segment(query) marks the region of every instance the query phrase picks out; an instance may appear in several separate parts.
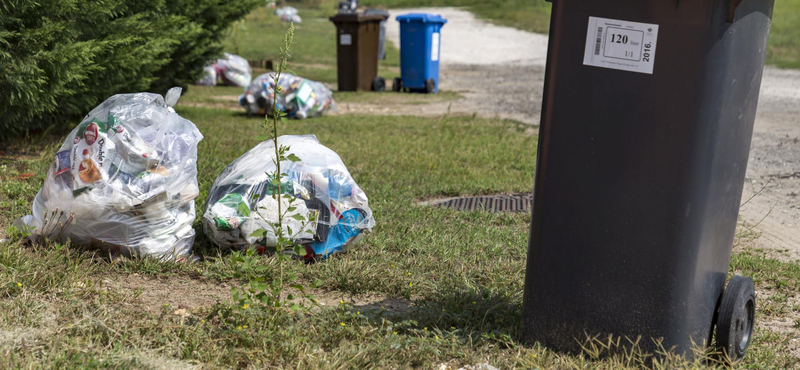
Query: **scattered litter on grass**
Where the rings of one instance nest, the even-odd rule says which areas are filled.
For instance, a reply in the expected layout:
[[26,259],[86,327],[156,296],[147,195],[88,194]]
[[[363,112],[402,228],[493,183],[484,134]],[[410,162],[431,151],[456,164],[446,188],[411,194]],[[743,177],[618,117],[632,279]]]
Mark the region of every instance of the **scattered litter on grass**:
[[[305,246],[306,258],[324,258],[336,252],[343,252],[358,242],[365,233],[371,231],[374,221],[366,195],[355,182],[342,161],[336,153],[321,144],[314,135],[291,136],[287,135],[278,138],[279,144],[291,147],[291,152],[300,158],[299,162],[286,161],[280,164],[286,176],[280,187],[280,193],[297,198],[284,220],[283,232],[292,237],[294,241]],[[277,196],[278,186],[271,182],[267,174],[275,171],[275,149],[273,141],[269,140],[261,143],[230,164],[215,181],[210,190],[203,221],[206,235],[217,245],[228,248],[241,249],[255,246],[259,252],[265,252],[276,246],[277,238],[271,226],[278,221],[278,198],[284,211],[290,206],[287,198]],[[310,219],[315,221],[304,225],[299,219]]]
[[192,315],[187,311],[187,309],[186,308],[179,308],[172,313],[175,315],[181,317],[188,317]]
[[[277,99],[277,109],[284,112],[291,118],[303,119],[321,115],[336,109],[331,90],[321,83],[283,72],[280,77],[279,84],[281,91]],[[239,103],[243,106],[248,114],[255,115],[262,115],[271,114],[274,97],[274,90],[275,82],[273,77],[275,72],[259,75],[253,80],[239,99]]]
[[195,216],[194,199],[200,194],[196,176],[197,144],[203,137],[192,122],[179,116],[172,108],[180,96],[181,88],[173,88],[166,94],[166,101],[161,95],[150,93],[120,94],[113,96],[91,111],[66,139],[56,154],[43,184],[33,203],[33,213],[14,222],[21,229],[31,229],[31,239],[40,243],[44,239],[64,241],[100,248],[116,254],[153,256],[168,259],[190,255],[195,233],[192,226]]

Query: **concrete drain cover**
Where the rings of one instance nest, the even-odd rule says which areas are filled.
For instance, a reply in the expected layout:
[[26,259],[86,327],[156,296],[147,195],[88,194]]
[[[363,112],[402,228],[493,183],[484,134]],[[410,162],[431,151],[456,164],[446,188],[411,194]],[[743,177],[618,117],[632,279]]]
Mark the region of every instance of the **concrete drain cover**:
[[423,204],[463,211],[468,211],[478,209],[483,209],[495,212],[529,212],[531,207],[533,196],[531,193],[519,193],[521,194],[481,196],[442,199],[425,202]]

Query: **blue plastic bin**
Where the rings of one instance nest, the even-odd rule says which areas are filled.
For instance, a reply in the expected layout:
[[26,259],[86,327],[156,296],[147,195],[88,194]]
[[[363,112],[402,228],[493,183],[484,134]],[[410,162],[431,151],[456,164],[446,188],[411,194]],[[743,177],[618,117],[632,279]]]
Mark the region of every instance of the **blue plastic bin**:
[[439,63],[441,40],[440,33],[441,27],[448,21],[439,15],[416,13],[399,16],[396,18],[400,25],[401,80],[396,79],[392,88],[396,91],[415,91],[431,93],[438,92],[439,80]]

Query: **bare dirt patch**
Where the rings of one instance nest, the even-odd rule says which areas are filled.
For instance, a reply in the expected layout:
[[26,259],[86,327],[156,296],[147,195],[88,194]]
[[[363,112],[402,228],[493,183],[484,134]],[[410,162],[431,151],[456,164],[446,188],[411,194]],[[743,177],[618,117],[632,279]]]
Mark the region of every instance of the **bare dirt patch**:
[[351,295],[343,292],[333,291],[315,290],[313,293],[321,306],[336,306],[343,303],[352,306],[357,309],[367,311],[376,311],[397,314],[402,314],[407,313],[412,309],[414,302],[401,298],[394,298],[381,295],[368,294],[364,295]]
[[[290,64],[294,67],[301,67],[319,69],[331,70],[337,67],[330,65],[326,64],[312,63],[305,63],[293,62]],[[266,73],[266,70],[262,70],[265,71],[261,73]]]
[[785,337],[788,344],[784,347],[788,355],[800,359],[800,297],[796,294],[790,297],[783,303],[768,303],[764,301],[781,298],[772,295],[777,292],[767,289],[757,289],[757,304],[764,305],[765,303],[777,306],[780,311],[778,315],[763,316],[759,317],[757,310],[756,324],[756,328],[763,330],[765,329],[779,334]]
[[166,304],[170,307],[192,309],[211,306],[217,302],[231,299],[231,288],[230,284],[203,280],[199,280],[182,277],[166,277],[158,278],[141,276],[137,274],[121,275],[108,276],[102,280],[103,287],[114,290],[129,298],[122,300],[123,304],[139,306],[147,311],[156,311]]
[[190,102],[182,103],[181,106],[205,108],[224,109],[234,111],[239,111],[242,109],[237,105],[235,106],[229,103],[223,102],[218,102],[212,101],[200,102],[196,101],[194,102]]
[[[228,283],[174,276],[159,278],[133,274],[108,276],[102,280],[104,288],[113,289],[124,297],[121,301],[124,305],[137,306],[147,311],[156,311],[161,309],[165,304],[177,310],[182,309],[188,314],[197,309],[211,306],[218,302],[231,301],[231,288],[236,286]],[[394,313],[406,313],[412,306],[414,302],[404,299],[372,294],[354,295],[342,292],[319,289],[306,290],[315,296],[320,306],[325,307],[337,306],[344,303],[363,310],[381,310]],[[285,290],[284,297],[291,293],[297,295],[299,291]]]
[[121,355],[116,357],[116,359],[125,360],[135,360],[150,369],[157,370],[188,370],[203,369],[204,366],[187,362],[164,356],[155,351],[141,350],[134,350],[130,351],[126,351]]
[[[410,115],[432,117],[448,113],[461,116],[467,115],[493,119],[512,119],[533,126],[538,124],[540,116],[544,68],[538,66],[508,65],[484,66],[480,65],[449,65],[440,72],[440,90],[458,93],[459,97],[452,99],[443,99],[435,95],[413,94],[381,93],[381,102],[344,102],[338,104],[338,114]],[[398,98],[392,99],[391,95],[410,95],[408,99]],[[415,101],[418,96],[421,101]],[[533,104],[531,100],[539,102]]]
[[415,93],[398,93],[394,92],[372,93],[335,93],[334,98],[337,104],[337,110],[332,114],[341,115],[346,114],[391,115],[398,116],[402,115],[425,116],[431,117],[440,116],[448,112],[448,107],[452,104],[460,106],[464,96],[458,92],[448,90],[438,94],[431,95]]

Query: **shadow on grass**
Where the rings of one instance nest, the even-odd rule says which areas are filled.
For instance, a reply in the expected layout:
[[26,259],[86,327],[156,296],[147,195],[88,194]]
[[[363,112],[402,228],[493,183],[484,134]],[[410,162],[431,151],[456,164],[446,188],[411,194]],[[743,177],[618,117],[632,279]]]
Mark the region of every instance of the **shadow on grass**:
[[505,347],[511,343],[519,341],[519,328],[522,311],[522,290],[517,294],[509,294],[481,286],[470,286],[454,284],[446,284],[430,297],[417,299],[413,301],[390,298],[374,303],[353,307],[366,312],[373,317],[381,317],[394,321],[414,320],[419,328],[426,328],[434,332],[438,331],[451,333],[462,337],[467,340],[475,340],[479,338],[496,342]]
[[[463,342],[474,345],[485,342],[507,349],[522,346],[520,327],[522,311],[522,288],[511,294],[486,287],[447,283],[429,298],[423,298],[413,301],[390,298],[374,303],[353,307],[366,313],[370,317],[376,319],[387,319],[396,323],[406,323],[409,331],[422,329],[433,334],[444,333],[460,337]],[[690,350],[691,356],[685,357],[664,348],[660,340],[654,340],[655,349],[646,349],[654,346],[644,346],[643,338],[632,339],[615,336],[588,336],[580,344],[581,351],[575,352],[557,352],[566,368],[583,368],[586,362],[605,363],[613,368],[692,369],[721,369],[731,362],[728,358],[713,350],[713,345],[706,347],[696,345]],[[541,347],[537,342],[529,347]]]

